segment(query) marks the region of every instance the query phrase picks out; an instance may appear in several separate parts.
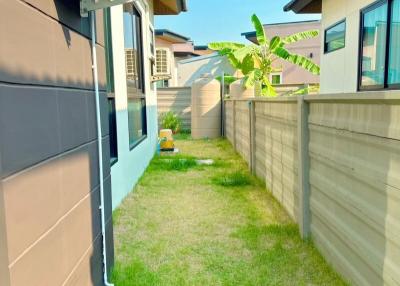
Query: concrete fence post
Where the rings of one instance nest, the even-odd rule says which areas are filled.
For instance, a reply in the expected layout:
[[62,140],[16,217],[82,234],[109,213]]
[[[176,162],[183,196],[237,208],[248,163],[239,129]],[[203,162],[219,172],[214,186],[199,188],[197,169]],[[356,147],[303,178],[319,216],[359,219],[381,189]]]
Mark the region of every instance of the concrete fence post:
[[308,125],[309,107],[309,103],[304,100],[304,96],[299,96],[297,106],[298,116],[297,120],[298,136],[298,169],[299,191],[299,225],[301,237],[304,239],[308,238],[310,235],[310,194],[309,173],[310,169],[309,154],[309,130]]
[[232,129],[233,139],[233,146],[235,151],[237,151],[236,142],[236,100],[233,100],[232,103],[232,120],[233,120],[232,125],[233,131]]
[[249,129],[250,141],[249,139],[250,145],[250,170],[253,175],[255,175],[255,150],[256,152],[255,146],[256,148],[255,141],[255,135],[256,131],[255,124],[255,102],[256,101],[253,100],[249,101]]

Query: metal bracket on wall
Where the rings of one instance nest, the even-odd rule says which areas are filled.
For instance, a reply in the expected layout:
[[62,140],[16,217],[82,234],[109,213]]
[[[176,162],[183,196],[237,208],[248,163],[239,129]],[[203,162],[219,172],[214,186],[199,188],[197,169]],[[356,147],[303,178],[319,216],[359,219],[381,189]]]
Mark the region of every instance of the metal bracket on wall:
[[89,16],[89,12],[92,11],[108,8],[113,6],[118,5],[134,2],[138,0],[81,0],[80,3],[80,11],[81,17],[87,17]]

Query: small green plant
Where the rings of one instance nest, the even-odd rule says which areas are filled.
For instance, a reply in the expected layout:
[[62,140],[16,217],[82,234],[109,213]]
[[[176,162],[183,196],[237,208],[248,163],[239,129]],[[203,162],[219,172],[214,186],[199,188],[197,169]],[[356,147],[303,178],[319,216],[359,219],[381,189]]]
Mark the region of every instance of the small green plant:
[[172,133],[178,133],[180,130],[182,122],[179,116],[175,113],[171,111],[170,111],[161,115],[161,120],[162,128],[166,129],[170,129],[174,132]]
[[220,175],[215,176],[212,180],[214,184],[226,187],[244,186],[252,184],[251,183],[251,177],[247,174],[243,172],[237,171],[232,173],[227,173]]

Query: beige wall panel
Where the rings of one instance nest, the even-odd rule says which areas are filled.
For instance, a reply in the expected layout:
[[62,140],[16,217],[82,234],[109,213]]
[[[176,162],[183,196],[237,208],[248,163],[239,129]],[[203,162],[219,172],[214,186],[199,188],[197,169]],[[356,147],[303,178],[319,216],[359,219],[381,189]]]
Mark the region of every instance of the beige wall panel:
[[[18,83],[26,83],[91,89],[93,85],[92,65],[90,40],[72,29],[62,25],[39,11],[19,1],[1,1],[0,6],[0,24],[6,28],[1,30],[3,40],[0,50],[2,57],[0,57],[0,80]],[[98,45],[98,60],[100,88],[104,91],[106,86],[105,53],[104,48]],[[15,25],[9,25],[12,23],[20,23]]]
[[[99,85],[99,89],[102,90],[106,90],[107,88],[107,83],[106,68],[105,49],[105,48],[99,45],[96,45],[97,53],[98,74]],[[89,56],[89,58],[91,62],[91,58]],[[86,64],[85,67],[88,67]],[[91,67],[91,66],[92,65],[88,66]]]
[[[313,240],[321,253],[337,271],[339,271],[348,281],[348,277],[352,277],[352,282],[356,285],[369,285],[369,282],[374,283],[371,285],[383,285],[382,280],[375,276],[368,266],[358,257],[340,236],[334,231],[332,232],[328,227],[330,223],[325,221],[323,222],[319,221],[319,218],[313,215],[311,218],[312,223],[311,228]],[[368,277],[360,273],[369,273]]]
[[[74,270],[77,265],[88,250],[92,247],[92,243],[94,239],[100,232],[100,219],[98,205],[99,201],[98,194],[98,189],[85,198],[60,221],[57,225],[44,235],[21,256],[10,265],[11,281],[11,285],[18,286],[33,285],[31,286],[47,285],[51,286],[56,285],[61,285]],[[92,233],[96,230],[97,234]]]
[[[8,250],[7,235],[5,219],[5,211],[4,196],[1,179],[0,182],[0,241],[2,242],[0,245],[0,285],[9,286],[10,280],[9,282],[8,260]],[[1,153],[0,155],[0,174],[1,172]]]
[[59,160],[56,159],[15,176],[8,179],[3,182],[6,219],[9,254],[9,262],[12,262],[19,256],[46,231],[55,224],[62,214],[61,207],[61,191],[60,180],[61,172]]
[[54,84],[56,81],[56,69],[54,64],[56,61],[54,46],[54,32],[56,23],[34,9],[19,1],[0,1],[0,26],[5,28],[0,30],[1,34],[0,37],[2,40],[0,47],[0,80],[12,82]]
[[105,40],[104,21],[104,15],[103,10],[97,10],[96,13],[96,42],[103,47],[105,47]]
[[225,101],[225,107],[224,105],[225,111],[225,135],[228,140],[233,144],[233,138],[234,134],[233,127],[233,101]]
[[170,111],[174,112],[179,115],[182,120],[183,128],[186,129],[191,129],[191,88],[161,88],[157,90],[157,103],[159,118],[160,119],[162,114]]
[[79,149],[52,160],[46,162],[8,178],[3,182],[8,241],[9,247],[9,261],[12,262],[20,255],[42,235],[57,223],[58,220],[67,213],[75,206],[95,188],[94,182],[98,179],[96,161],[94,157],[96,154],[89,150],[89,145],[85,145]]
[[311,103],[310,128],[310,145],[311,167],[310,175],[311,193],[312,231],[318,246],[340,272],[357,285],[399,285],[400,255],[400,224],[397,218],[400,217],[400,151],[398,122],[400,113],[398,104],[388,101],[383,103],[364,100],[362,104],[357,102],[337,103]]
[[56,85],[59,86],[67,86],[79,88],[87,88],[92,86],[90,79],[92,78],[85,77],[84,65],[86,61],[83,59],[91,58],[91,53],[89,45],[85,44],[88,40],[75,32],[63,26],[56,24],[54,27],[54,40],[53,42],[55,55],[56,57],[55,64],[57,80]]
[[85,286],[102,285],[103,273],[101,272],[101,268],[95,266],[102,263],[102,254],[101,235],[96,240],[91,248],[86,252],[84,256],[65,282],[65,286]]
[[[7,34],[1,35],[2,39],[8,39],[2,43],[0,52],[3,56],[0,60],[1,71],[0,76],[4,81],[85,88],[92,88],[93,84],[90,43],[88,39],[68,28],[59,24],[39,11],[19,1],[4,1],[0,3],[1,25],[8,27],[1,31]],[[99,52],[99,67],[101,83],[104,87],[105,70],[104,63],[104,51]],[[20,25],[14,25],[10,26],[10,23],[20,23]]]
[[265,181],[268,188],[273,194],[276,199],[283,205],[293,219],[297,221],[298,211],[298,179],[297,170],[298,166],[297,141],[297,106],[295,101],[282,102],[264,101],[259,101],[256,105],[256,126],[255,143],[256,161],[255,166],[257,176],[261,177]]
[[235,135],[236,148],[237,152],[241,154],[247,163],[251,162],[250,161],[250,131],[249,112],[250,112],[247,101],[236,101],[235,110]]
[[[314,97],[307,97],[310,103],[309,128],[310,133],[309,152],[310,157],[311,213],[311,231],[317,246],[328,260],[347,279],[356,285],[400,285],[400,224],[398,219],[400,215],[400,146],[399,142],[400,104],[397,92],[385,93],[370,93],[341,96],[337,95]],[[297,101],[271,100],[256,99],[255,118],[255,173],[265,181],[267,186],[275,197],[296,221],[299,210],[298,177]],[[235,101],[238,105],[234,124],[227,121],[226,126],[236,126],[236,144],[242,156],[245,145],[242,141],[245,128],[245,107],[241,101]],[[226,113],[232,121],[231,101],[227,101]]]
[[40,10],[44,14],[49,17],[53,18],[57,21],[81,34],[83,34],[87,37],[90,37],[90,26],[89,18],[81,17],[80,14],[80,10],[79,1],[61,0],[15,0],[18,1],[23,1],[34,7],[34,9]]
[[77,264],[84,254],[91,246],[96,237],[100,235],[101,231],[100,216],[100,212],[99,208],[100,202],[100,194],[99,189],[96,189],[74,208],[62,222],[61,226],[63,229],[63,257],[66,261],[66,268],[69,274]]
[[44,237],[28,252],[14,264],[10,265],[10,270],[11,286],[24,286],[28,285],[35,286],[47,286],[62,285],[67,274],[66,267],[66,263],[65,259],[62,259],[63,255],[63,243],[62,239],[63,234],[61,228],[56,228]]
[[310,107],[310,124],[320,125],[346,130],[359,133],[366,133],[372,135],[400,140],[400,105],[388,104],[364,103],[360,102],[355,104],[343,103],[334,103],[330,104],[318,103],[313,103]]

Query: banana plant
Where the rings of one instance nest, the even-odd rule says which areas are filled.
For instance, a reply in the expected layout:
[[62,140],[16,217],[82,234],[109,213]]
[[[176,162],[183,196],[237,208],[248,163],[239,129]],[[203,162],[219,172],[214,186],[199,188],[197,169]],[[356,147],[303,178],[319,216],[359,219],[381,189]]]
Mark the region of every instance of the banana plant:
[[221,56],[226,56],[233,67],[243,73],[244,77],[244,84],[247,88],[252,87],[257,83],[261,83],[263,96],[278,96],[269,79],[270,74],[275,71],[273,64],[275,60],[282,59],[303,68],[308,71],[316,75],[320,74],[320,67],[308,58],[301,55],[295,54],[286,49],[286,46],[300,41],[313,38],[318,36],[319,30],[313,30],[301,32],[285,37],[275,36],[269,39],[259,18],[254,14],[251,19],[256,31],[256,36],[258,44],[253,44],[245,45],[240,43],[230,42],[216,42],[208,44],[211,50],[218,51]]

